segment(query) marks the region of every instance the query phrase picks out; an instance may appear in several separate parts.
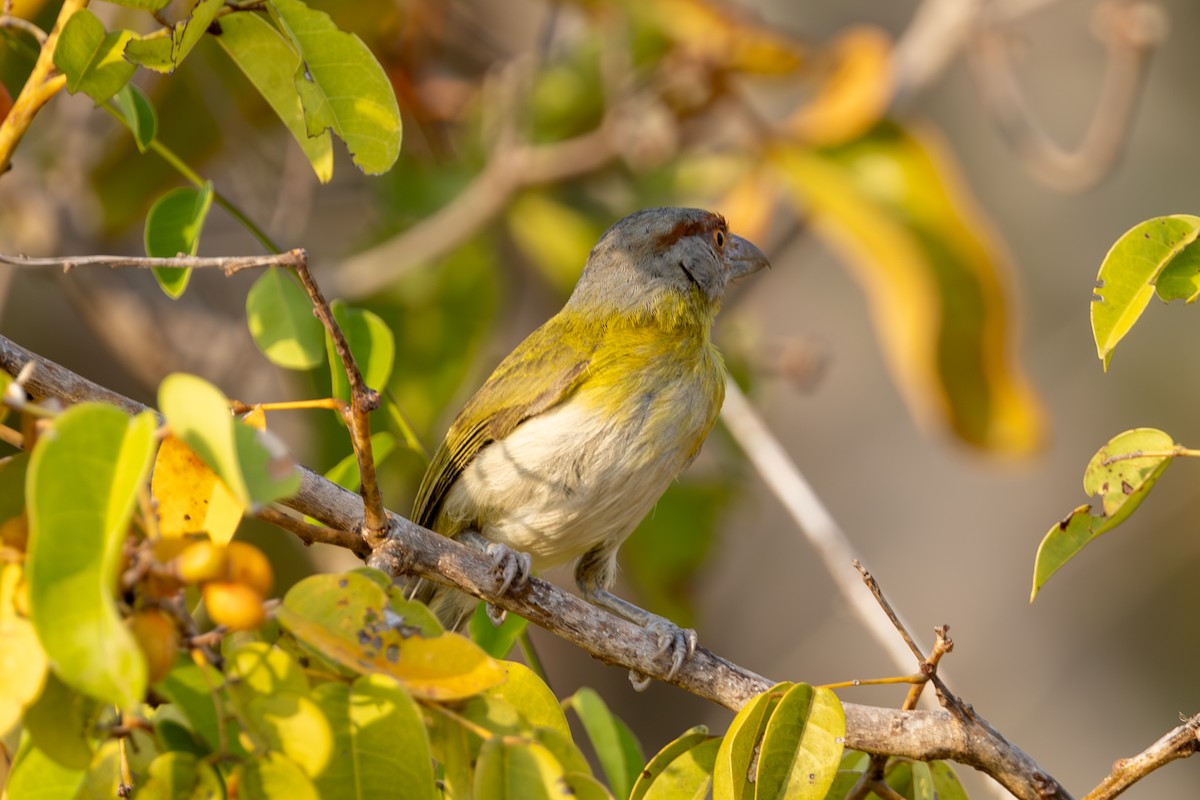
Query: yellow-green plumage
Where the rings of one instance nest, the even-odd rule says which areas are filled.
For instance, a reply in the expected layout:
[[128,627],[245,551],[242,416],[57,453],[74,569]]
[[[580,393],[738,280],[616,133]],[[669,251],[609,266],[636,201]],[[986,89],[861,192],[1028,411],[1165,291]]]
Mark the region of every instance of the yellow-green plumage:
[[[577,559],[576,579],[590,599],[604,604],[615,567],[615,551],[678,474],[695,457],[716,419],[724,396],[724,365],[709,336],[726,280],[740,272],[723,261],[715,240],[725,241],[724,221],[706,211],[660,208],[625,219],[601,238],[568,305],[510,353],[457,417],[431,463],[415,502],[414,521],[452,537],[468,531],[531,556],[533,568],[540,570]],[[449,626],[458,624],[475,600],[431,585],[420,592]],[[766,261],[750,243],[730,236],[747,254],[740,257],[756,269]]]

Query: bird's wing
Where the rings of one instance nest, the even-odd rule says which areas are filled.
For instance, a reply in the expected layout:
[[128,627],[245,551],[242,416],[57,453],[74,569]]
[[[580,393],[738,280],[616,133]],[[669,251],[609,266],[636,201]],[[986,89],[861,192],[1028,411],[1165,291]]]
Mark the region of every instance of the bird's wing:
[[560,314],[536,330],[505,358],[458,415],[434,456],[419,488],[414,507],[413,520],[424,527],[432,527],[444,499],[457,477],[483,448],[491,442],[503,439],[523,421],[556,405],[574,390],[586,373],[599,341],[599,335],[580,334],[575,326],[566,326]]

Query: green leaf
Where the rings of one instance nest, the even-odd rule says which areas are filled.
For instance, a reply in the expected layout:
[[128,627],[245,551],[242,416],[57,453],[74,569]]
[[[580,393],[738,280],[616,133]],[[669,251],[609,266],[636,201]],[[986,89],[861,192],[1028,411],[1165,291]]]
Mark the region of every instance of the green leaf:
[[1006,258],[971,196],[964,193],[951,152],[927,132],[886,121],[867,134],[838,147],[815,149],[807,146],[777,147],[770,154],[771,175],[792,198],[799,214],[813,222],[812,228],[842,253],[867,298],[881,346],[914,417],[949,430],[968,444],[1003,455],[1027,455],[1041,443],[1044,425],[1039,404],[1015,357],[1015,331],[1010,305]]
[[[721,742],[719,738],[708,737],[708,728],[702,724],[690,729],[667,745],[654,756],[650,760],[641,771],[629,796],[629,800],[642,800],[646,797],[652,797],[651,788],[665,774],[672,764],[703,744],[710,741],[718,746],[713,748],[711,760],[707,760],[707,778],[711,782],[713,765]],[[672,780],[663,786],[674,785]]]
[[307,686],[304,694],[284,690],[266,694],[253,694],[242,707],[248,730],[262,737],[268,749],[280,753],[301,769],[308,778],[314,780],[340,756],[335,750],[334,734],[330,722],[319,705],[307,696]]
[[436,796],[429,741],[421,711],[410,695],[394,679],[381,675],[368,675],[360,678],[350,687],[340,684],[325,684],[319,687],[314,696],[334,726],[338,756],[315,781],[322,798],[412,798],[416,800],[432,799]]
[[782,683],[756,696],[739,710],[723,738],[714,767],[714,796],[734,800],[752,800],[755,796],[755,777],[751,770],[751,765],[756,762],[766,727],[775,708],[785,695],[796,684]]
[[800,683],[790,688],[772,711],[764,733],[756,771],[756,798],[790,800],[823,800],[837,771],[842,753],[845,733],[845,719],[840,702],[831,690]]
[[321,800],[317,790],[299,767],[279,753],[271,752],[243,762],[235,773],[238,777],[238,800]]
[[[330,305],[333,316],[341,330],[357,363],[367,387],[380,391],[385,388],[392,372],[395,354],[395,343],[392,331],[379,316],[368,310],[349,307],[343,301],[335,300]],[[337,356],[331,339],[327,335],[326,346],[331,370],[332,390],[333,396],[349,402],[349,386],[341,360]]]
[[[223,675],[212,667],[200,667],[187,656],[181,653],[175,665],[161,682],[155,685],[155,690],[166,698],[174,708],[178,709],[190,724],[190,730],[200,739],[210,752],[220,752],[222,748],[222,735],[219,729],[217,701],[213,691],[224,681]],[[238,727],[234,717],[228,715],[225,719],[224,743],[228,745],[236,743]]]
[[598,694],[585,686],[563,702],[564,706],[574,710],[584,727],[614,795],[621,798],[628,797],[645,761],[641,746],[626,724],[612,713]]
[[126,30],[106,32],[103,24],[95,14],[85,8],[77,11],[70,17],[60,34],[53,54],[55,66],[67,77],[67,90],[72,94],[82,91],[99,105],[110,98],[130,80],[137,67],[123,59],[123,52],[128,42],[135,38],[135,33]]
[[227,14],[220,21],[220,32],[215,38],[271,107],[297,141],[313,168],[320,182],[326,183],[331,179],[333,170],[332,137],[326,129],[313,137],[309,134],[296,84],[296,76],[301,67],[301,57],[287,39],[260,13],[246,11]]
[[524,719],[535,728],[543,727],[553,729],[569,739],[571,734],[562,706],[548,686],[528,667],[521,663],[503,661],[500,665],[505,675],[505,681],[486,691],[488,695],[505,700],[518,710]]
[[200,761],[194,754],[177,752],[164,752],[152,761],[148,768],[146,776],[137,793],[138,800],[224,800],[225,794],[223,783],[212,765]]
[[26,730],[37,747],[55,762],[72,769],[87,769],[92,762],[95,750],[89,738],[91,724],[94,720],[98,704],[92,699],[73,691],[51,672],[41,695],[33,705],[28,708],[23,721]]
[[969,800],[968,795],[958,778],[951,764],[945,761],[933,761],[928,763],[928,767],[933,779],[937,800]]
[[1184,260],[1162,291],[1164,301],[1181,295],[1185,290],[1180,282],[1188,281],[1187,272],[1194,270],[1200,251],[1191,252],[1200,230],[1200,217],[1188,215],[1175,215],[1151,219],[1136,226],[1120,237],[1109,250],[1100,268],[1091,310],[1092,327],[1098,355],[1107,371],[1114,348],[1126,335],[1143,312],[1155,290],[1155,284],[1166,267],[1182,256]]
[[487,612],[486,603],[480,602],[476,606],[469,623],[470,637],[491,656],[499,659],[507,657],[518,639],[526,630],[528,621],[516,614],[508,613],[500,625],[495,625]]
[[1179,453],[1179,448],[1168,434],[1153,428],[1139,428],[1123,432],[1112,439],[1094,455],[1085,471],[1084,488],[1088,495],[1101,498],[1101,515],[1092,515],[1090,505],[1081,505],[1049,530],[1039,546],[1036,557],[1031,603],[1048,579],[1093,540],[1123,522],[1141,503],[1170,463]]
[[34,745],[27,734],[23,734],[14,760],[10,769],[5,787],[5,800],[74,800],[87,775],[86,770],[67,767],[59,764]]
[[[361,484],[361,477],[356,454],[350,453],[324,474],[327,479],[351,491],[357,492]],[[379,431],[370,437],[372,453],[376,467],[383,463],[394,450],[396,445],[396,439],[394,435],[386,431]]]
[[175,372],[164,379],[159,389],[159,407],[174,434],[185,442],[222,480],[234,495],[247,505],[258,506],[293,494],[299,488],[299,478],[290,459],[276,440],[234,419],[230,414],[228,400],[215,386],[195,376]]
[[377,673],[393,676],[417,697],[434,700],[451,700],[469,697],[501,682],[504,676],[498,664],[465,637],[450,633],[428,638],[391,610],[387,593],[369,578],[361,574],[312,575],[291,587],[277,613],[278,622],[305,646],[324,659],[362,674]]
[[249,330],[258,348],[275,364],[286,369],[303,370],[319,366],[325,358],[323,324],[314,316],[312,306],[305,291],[282,268],[270,267],[257,279],[247,295],[246,311]]
[[158,11],[170,4],[171,0],[108,0],[114,4],[126,7],[151,11]]
[[[196,256],[200,235],[212,202],[213,190],[211,182],[206,182],[203,188],[181,187],[168,191],[155,202],[147,214],[144,233],[144,245],[147,257],[172,258],[180,255]],[[156,268],[152,269],[163,291],[174,300],[183,294],[190,278],[191,268]]]
[[309,690],[309,683],[302,667],[294,657],[279,647],[262,642],[249,642],[234,649],[226,658],[226,670],[230,695],[243,704],[248,704],[257,696],[267,696],[282,693],[305,695]]
[[112,97],[111,104],[119,113],[121,119],[131,132],[139,151],[145,153],[156,136],[158,119],[154,108],[144,93],[135,84],[127,83]]
[[172,73],[199,41],[224,5],[225,0],[199,0],[188,16],[177,23],[164,35],[147,37],[130,41],[124,51],[125,57],[131,62],[161,73]]
[[30,458],[27,490],[30,536],[26,566],[32,622],[57,674],[66,684],[93,697],[129,710],[144,696],[147,680],[146,660],[120,617],[115,599],[122,547],[139,489],[145,485],[155,449],[156,416],[149,411],[132,418],[113,406],[86,402],[72,407],[58,417],[52,431],[41,437]]
[[495,736],[485,741],[481,749],[474,782],[476,800],[538,800],[556,798],[569,800],[573,796],[564,781],[565,775],[561,767],[546,748],[536,743],[514,737]]
[[710,796],[713,780],[713,769],[721,743],[720,738],[710,738],[680,754],[662,769],[661,773],[652,781],[644,795],[645,800],[674,800],[678,798],[692,798],[702,800]]
[[358,36],[339,31],[327,14],[308,7],[299,0],[272,0],[269,5],[283,29],[299,50],[302,62],[295,74],[295,83],[304,111],[308,134],[316,137],[328,128],[344,140],[355,164],[367,174],[380,174],[390,169],[398,157],[401,138],[401,120],[397,103],[386,73]]

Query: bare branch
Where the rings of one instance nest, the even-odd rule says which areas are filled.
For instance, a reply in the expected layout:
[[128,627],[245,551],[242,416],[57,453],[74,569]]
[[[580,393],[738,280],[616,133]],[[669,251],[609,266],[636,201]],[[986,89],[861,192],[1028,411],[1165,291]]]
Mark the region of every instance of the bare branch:
[[1110,172],[1128,138],[1136,103],[1140,97],[1150,54],[1165,35],[1166,25],[1163,10],[1153,2],[1118,2],[1114,0],[1097,7],[1094,26],[1107,49],[1107,66],[1096,107],[1082,142],[1073,151],[1062,148],[1043,129],[1028,105],[1010,64],[1006,32],[993,25],[981,28],[969,60],[982,91],[983,102],[1012,148],[1024,159],[1032,175],[1057,190],[1077,192],[1093,187]]
[[227,276],[246,269],[275,266],[295,268],[306,261],[307,256],[303,249],[294,249],[284,253],[245,257],[200,257],[178,256],[171,258],[158,258],[106,255],[33,258],[21,255],[0,254],[0,264],[29,268],[56,268],[66,272],[79,267],[93,266],[115,268],[180,268],[221,269]]
[[1200,750],[1200,715],[1196,715],[1161,738],[1143,752],[1130,758],[1118,760],[1113,767],[1112,773],[1095,789],[1082,800],[1108,800],[1116,797],[1136,782],[1171,761],[1193,755]]

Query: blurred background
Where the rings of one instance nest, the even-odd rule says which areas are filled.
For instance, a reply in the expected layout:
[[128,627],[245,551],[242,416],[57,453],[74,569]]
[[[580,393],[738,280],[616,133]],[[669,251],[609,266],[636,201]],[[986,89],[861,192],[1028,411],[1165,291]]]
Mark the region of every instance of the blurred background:
[[[1064,568],[1030,605],[1034,552],[1049,527],[1083,501],[1082,469],[1105,440],[1130,427],[1153,426],[1197,447],[1197,370],[1200,342],[1194,309],[1155,303],[1103,373],[1090,333],[1087,304],[1102,256],[1122,232],[1148,217],[1200,209],[1192,143],[1200,125],[1194,92],[1200,7],[1188,0],[1136,3],[1071,0],[831,2],[652,0],[636,3],[373,0],[351,4],[311,2],[365,40],[390,75],[406,125],[400,160],[386,176],[364,177],[339,148],[332,182],[322,186],[293,140],[217,46],[206,40],[172,77],[137,76],[159,113],[159,137],[284,246],[308,248],[326,292],[378,313],[395,331],[397,356],[389,387],[428,450],[497,361],[564,301],[590,247],[609,223],[640,207],[665,204],[709,206],[768,252],[774,267],[732,290],[716,336],[737,379],[926,648],[936,624],[948,623],[957,648],[943,663],[951,688],[1077,795],[1200,707],[1200,630],[1194,622],[1200,545],[1195,529],[1197,465],[1171,468],[1139,512]],[[703,646],[767,677],[821,683],[896,674],[796,526],[723,428],[625,548],[620,594],[697,629]],[[283,373],[260,354],[246,332],[244,303],[253,275],[196,274],[185,297],[171,301],[137,271],[0,271],[0,333],[97,381],[150,404],[164,374],[190,370],[246,402],[323,396],[327,373]],[[34,255],[138,254],[148,204],[182,180],[156,156],[139,154],[126,130],[82,96],[61,95],[41,112],[0,183],[0,252]],[[732,715],[666,685],[635,695],[623,673],[534,631],[558,695],[593,685],[653,752],[694,723],[722,731]],[[307,412],[270,418],[304,463],[323,471],[350,451],[334,420]],[[303,548],[275,529],[245,532],[277,557],[285,581],[354,563],[345,553]],[[425,465],[422,453],[401,446],[381,467],[388,507],[406,513]],[[233,217],[214,209],[201,236],[201,256],[262,252]],[[1197,797],[1200,765],[1182,761],[1155,773],[1131,797]],[[15,96],[36,54],[9,35],[0,42],[0,80]],[[902,689],[841,691],[853,702],[899,705]],[[58,4],[25,0],[14,13],[52,25]],[[128,9],[95,4],[109,28],[139,24]]]

